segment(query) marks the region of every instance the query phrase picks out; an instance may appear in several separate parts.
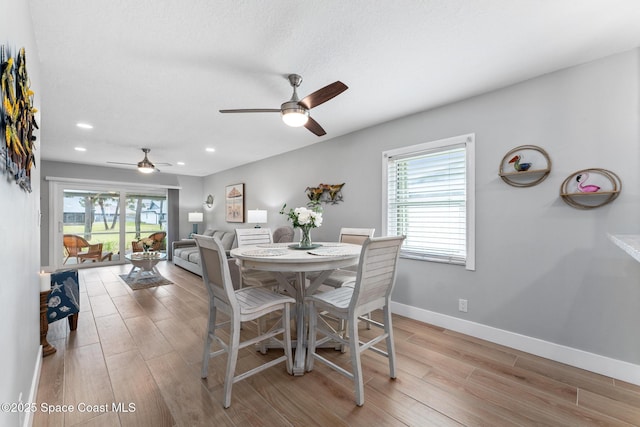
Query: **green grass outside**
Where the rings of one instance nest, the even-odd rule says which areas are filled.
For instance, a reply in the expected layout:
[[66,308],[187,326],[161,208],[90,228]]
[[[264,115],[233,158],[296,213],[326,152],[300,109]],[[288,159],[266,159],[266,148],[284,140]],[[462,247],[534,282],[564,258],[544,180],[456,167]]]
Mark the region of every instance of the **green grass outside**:
[[[94,222],[90,238],[88,240],[90,244],[103,243],[103,251],[111,252],[115,253],[119,252],[119,224],[115,225],[114,229],[105,231],[104,222]],[[126,222],[126,235],[125,240],[126,244],[125,251],[131,251],[131,242],[136,239],[135,226],[135,222]],[[140,236],[144,238],[157,231],[163,231],[158,224],[150,224],[140,223]],[[64,234],[73,234],[85,237],[84,225],[65,225],[63,229]]]

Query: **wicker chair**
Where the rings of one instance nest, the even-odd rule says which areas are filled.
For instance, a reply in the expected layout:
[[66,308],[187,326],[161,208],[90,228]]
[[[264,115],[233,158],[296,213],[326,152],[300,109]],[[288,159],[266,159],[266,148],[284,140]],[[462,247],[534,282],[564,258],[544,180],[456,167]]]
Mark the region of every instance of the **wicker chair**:
[[103,261],[107,259],[110,261],[112,260],[112,252],[103,252],[103,243],[99,243],[95,244],[90,244],[87,252],[78,254],[77,258],[80,263],[90,260],[93,262],[99,262]]
[[[165,238],[167,233],[163,231],[159,232],[155,232],[148,236],[148,238],[154,241],[150,250],[155,251],[161,251],[166,250],[166,243]],[[132,241],[132,252],[143,252],[144,250],[142,243],[139,241]]]
[[65,258],[62,264],[66,264],[70,257],[76,257],[76,263],[80,262],[78,255],[83,253],[84,248],[88,248],[90,245],[88,241],[78,235],[66,234],[63,237],[63,242],[65,253]]

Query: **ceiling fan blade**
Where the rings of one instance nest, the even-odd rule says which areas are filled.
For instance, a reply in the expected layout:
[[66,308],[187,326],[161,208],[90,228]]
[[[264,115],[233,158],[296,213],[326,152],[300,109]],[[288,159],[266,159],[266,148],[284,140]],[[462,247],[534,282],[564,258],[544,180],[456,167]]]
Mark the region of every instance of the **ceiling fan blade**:
[[308,120],[304,126],[306,128],[313,133],[318,136],[321,136],[326,135],[326,132],[313,118],[309,117]]
[[127,165],[131,166],[135,166],[138,164],[136,163],[128,163],[118,162],[108,161],[105,163],[114,164]]
[[279,113],[282,111],[279,109],[228,109],[224,110],[219,110],[220,113],[258,113],[275,112]]
[[349,88],[343,83],[339,81],[337,81],[316,91],[302,99],[299,103],[300,104],[309,109],[313,108],[326,102],[335,97],[343,92]]

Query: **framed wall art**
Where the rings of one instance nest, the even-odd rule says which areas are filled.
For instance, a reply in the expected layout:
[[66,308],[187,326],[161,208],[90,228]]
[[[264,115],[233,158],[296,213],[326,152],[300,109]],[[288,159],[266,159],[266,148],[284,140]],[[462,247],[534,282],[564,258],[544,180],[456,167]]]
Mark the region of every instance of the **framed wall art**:
[[226,222],[244,223],[244,183],[240,184],[236,184],[230,185],[225,188],[226,214]]

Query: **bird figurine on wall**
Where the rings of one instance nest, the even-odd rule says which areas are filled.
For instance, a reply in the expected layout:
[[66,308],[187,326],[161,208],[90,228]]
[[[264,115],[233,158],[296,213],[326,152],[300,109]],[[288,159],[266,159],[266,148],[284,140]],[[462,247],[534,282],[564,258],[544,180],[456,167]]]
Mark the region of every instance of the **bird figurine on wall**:
[[307,187],[305,190],[308,197],[311,202],[318,202],[319,204],[322,195],[324,191],[324,189],[320,187]]
[[320,184],[320,188],[322,188],[329,193],[329,201],[335,204],[340,201],[342,201],[342,197],[341,190],[345,183],[340,184]]
[[586,192],[590,193],[597,192],[602,188],[596,185],[586,185],[584,184],[587,180],[589,178],[589,174],[585,172],[581,173],[576,176],[577,188],[579,192]]
[[521,163],[522,156],[518,154],[513,157],[508,163],[514,163],[514,169],[519,172],[526,171],[532,166],[532,163],[528,162],[525,163]]

